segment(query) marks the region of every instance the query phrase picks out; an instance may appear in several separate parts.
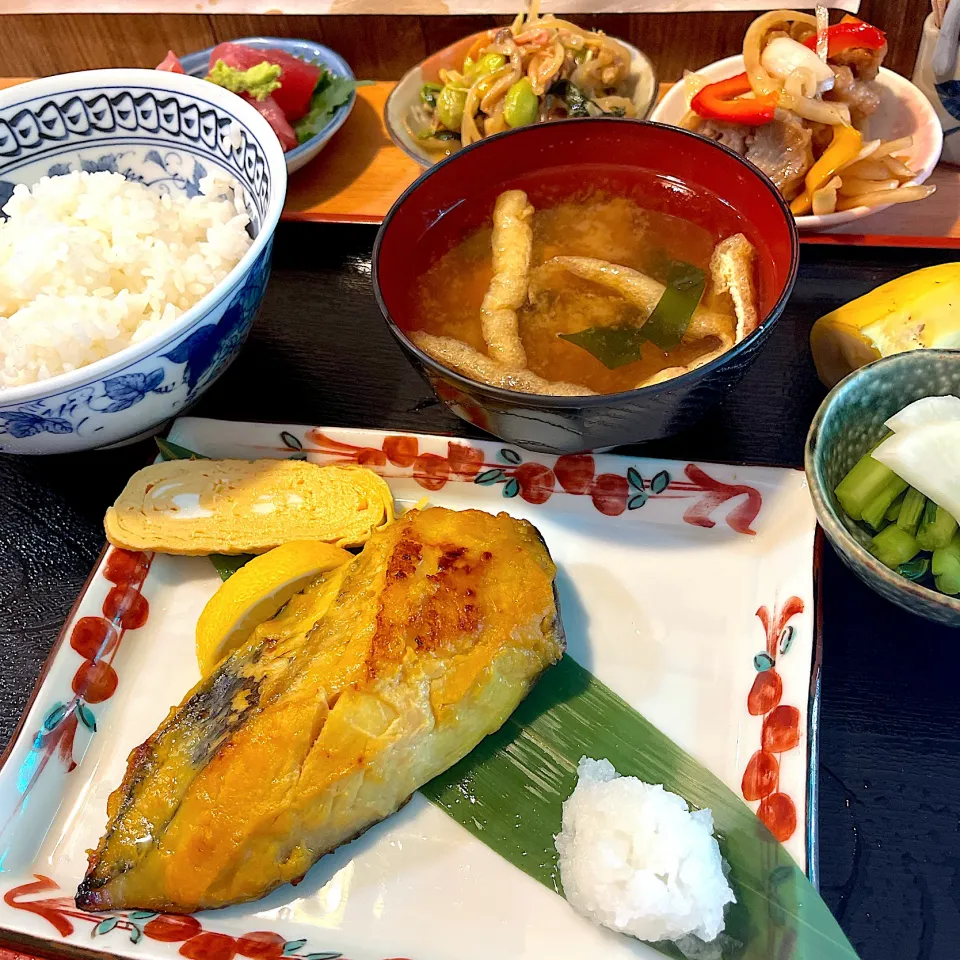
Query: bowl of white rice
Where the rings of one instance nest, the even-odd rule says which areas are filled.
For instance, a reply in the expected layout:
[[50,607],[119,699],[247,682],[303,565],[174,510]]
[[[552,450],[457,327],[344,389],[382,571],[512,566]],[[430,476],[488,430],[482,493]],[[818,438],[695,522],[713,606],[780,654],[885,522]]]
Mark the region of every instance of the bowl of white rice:
[[164,72],[120,69],[81,72],[38,80],[0,92],[0,452],[32,454],[59,453],[111,446],[147,436],[193,404],[233,361],[248,333],[267,284],[274,233],[286,194],[286,166],[278,140],[264,119],[239,97],[201,79]]

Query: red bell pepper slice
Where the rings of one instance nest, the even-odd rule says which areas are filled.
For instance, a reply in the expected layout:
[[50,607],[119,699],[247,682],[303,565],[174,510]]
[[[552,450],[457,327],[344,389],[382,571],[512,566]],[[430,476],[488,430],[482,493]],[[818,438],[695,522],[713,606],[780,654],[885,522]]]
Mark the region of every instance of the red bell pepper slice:
[[[887,43],[886,34],[878,28],[857,19],[851,18],[827,28],[828,50],[828,59],[845,51],[858,48],[872,50],[882,49]],[[803,42],[807,48],[816,51],[817,37],[814,33]]]
[[691,109],[700,117],[754,126],[765,125],[773,120],[780,95],[774,93],[747,99],[738,99],[752,90],[747,74],[743,73],[734,77],[707,85],[694,96],[691,102]]

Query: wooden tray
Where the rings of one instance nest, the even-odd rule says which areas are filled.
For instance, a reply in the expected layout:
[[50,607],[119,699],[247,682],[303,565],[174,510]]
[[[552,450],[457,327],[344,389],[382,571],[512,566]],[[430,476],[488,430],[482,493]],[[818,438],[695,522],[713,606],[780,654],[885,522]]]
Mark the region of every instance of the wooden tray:
[[[403,191],[423,170],[392,143],[383,123],[383,106],[395,82],[379,81],[359,89],[356,105],[348,120],[326,149],[312,162],[290,178],[283,219],[300,221],[378,224]],[[825,244],[960,248],[960,168],[941,164],[928,181],[937,186],[936,200],[896,206],[867,218],[820,234],[801,234],[802,242]],[[23,82],[28,78],[0,78],[0,89]]]

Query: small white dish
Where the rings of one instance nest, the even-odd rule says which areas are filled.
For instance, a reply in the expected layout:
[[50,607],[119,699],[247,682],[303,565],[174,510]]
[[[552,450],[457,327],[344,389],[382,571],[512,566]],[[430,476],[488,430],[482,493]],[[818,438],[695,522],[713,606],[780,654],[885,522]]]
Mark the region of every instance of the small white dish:
[[[894,139],[909,135],[913,137],[913,145],[904,154],[905,163],[917,173],[909,184],[921,184],[928,179],[938,163],[943,145],[943,132],[939,119],[925,95],[910,81],[882,67],[877,81],[882,88],[880,109],[868,120],[866,135],[870,139]],[[820,231],[858,220],[887,209],[892,205],[861,207],[822,216],[796,216],[797,228],[803,231]],[[650,120],[677,126],[686,111],[683,83],[677,83],[670,89],[651,114]],[[737,55],[715,62],[695,72],[714,82],[744,73],[743,56]]]
[[[254,36],[240,38],[231,42],[256,49],[279,49],[290,55],[323,68],[330,72],[334,77],[355,80],[354,74],[346,61],[337,53],[324,45],[308,40],[277,37]],[[298,171],[318,155],[347,120],[354,107],[356,96],[355,90],[346,102],[339,107],[324,127],[309,139],[284,155],[288,174]],[[180,57],[182,66],[188,74],[202,79],[208,72],[210,55],[215,46]]]
[[[480,32],[466,37],[429,57],[406,73],[391,92],[384,107],[384,117],[386,128],[394,143],[412,159],[423,167],[429,167],[443,159],[441,155],[425,151],[407,129],[406,120],[411,108],[419,102],[420,90],[425,82],[437,82],[440,69],[460,69],[467,52]],[[614,38],[631,54],[631,97],[636,107],[638,118],[643,119],[647,117],[655,101],[658,85],[655,69],[650,60],[638,49],[620,38]]]

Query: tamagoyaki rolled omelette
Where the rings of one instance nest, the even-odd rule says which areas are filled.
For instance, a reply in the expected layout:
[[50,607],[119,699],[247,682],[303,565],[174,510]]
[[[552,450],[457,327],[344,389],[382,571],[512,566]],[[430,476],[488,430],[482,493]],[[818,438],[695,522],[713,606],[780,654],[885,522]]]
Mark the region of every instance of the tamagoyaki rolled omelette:
[[203,679],[169,715],[154,735],[131,753],[123,782],[107,801],[109,822],[76,895],[77,906],[89,910],[145,909],[184,913],[257,899],[283,883],[301,878],[317,859],[396,811],[417,788],[458,761],[507,719],[546,667],[563,655],[564,639],[554,585],[556,568],[536,527],[505,515],[435,508],[412,512],[375,534],[347,570],[334,604],[320,621],[310,617],[309,589]]

